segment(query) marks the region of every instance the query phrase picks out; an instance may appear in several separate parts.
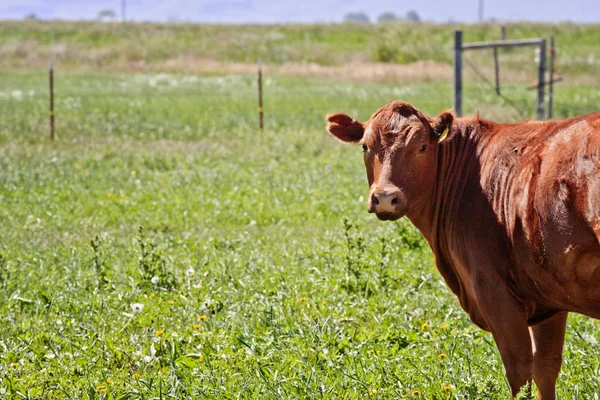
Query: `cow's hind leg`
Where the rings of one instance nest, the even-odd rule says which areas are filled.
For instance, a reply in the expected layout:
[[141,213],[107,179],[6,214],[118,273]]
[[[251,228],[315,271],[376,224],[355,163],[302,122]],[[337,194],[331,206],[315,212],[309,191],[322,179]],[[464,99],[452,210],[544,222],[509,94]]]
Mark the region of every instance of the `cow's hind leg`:
[[533,378],[538,388],[539,398],[543,400],[554,400],[556,381],[560,371],[562,360],[562,356],[566,325],[568,312],[560,312],[551,318],[530,328],[530,331],[533,344]]

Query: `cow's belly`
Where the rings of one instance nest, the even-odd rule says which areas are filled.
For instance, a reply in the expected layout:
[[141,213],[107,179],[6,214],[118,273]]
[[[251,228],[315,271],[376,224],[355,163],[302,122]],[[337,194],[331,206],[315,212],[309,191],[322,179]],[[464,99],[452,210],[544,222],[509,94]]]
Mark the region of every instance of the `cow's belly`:
[[551,247],[547,246],[541,260],[530,256],[522,257],[526,259],[525,265],[521,265],[526,272],[526,282],[523,286],[527,292],[523,294],[534,301],[540,310],[564,310],[581,313],[596,318],[600,318],[600,244],[584,240],[578,243],[573,242]]
[[585,246],[577,247],[577,245],[570,245],[564,248],[560,254],[556,256],[555,267],[555,281],[558,288],[562,294],[564,305],[569,307],[569,311],[573,311],[585,314],[596,318],[600,318],[600,246],[597,245],[592,248]]

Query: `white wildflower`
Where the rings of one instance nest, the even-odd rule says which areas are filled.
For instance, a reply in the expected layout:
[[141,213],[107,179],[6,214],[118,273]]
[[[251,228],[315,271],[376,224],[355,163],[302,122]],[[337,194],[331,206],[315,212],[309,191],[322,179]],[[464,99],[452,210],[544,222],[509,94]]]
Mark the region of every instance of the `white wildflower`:
[[187,269],[185,273],[187,277],[188,276],[193,276],[195,275],[195,271],[194,268],[191,267]]
[[153,359],[153,357],[149,356],[145,356],[144,358],[143,356],[143,361],[147,363],[150,363]]
[[154,276],[153,278],[152,276],[151,283],[154,285],[158,285],[160,279],[159,276]]
[[144,306],[144,304],[140,303],[133,303],[130,305],[133,312],[135,313],[140,312],[143,310]]

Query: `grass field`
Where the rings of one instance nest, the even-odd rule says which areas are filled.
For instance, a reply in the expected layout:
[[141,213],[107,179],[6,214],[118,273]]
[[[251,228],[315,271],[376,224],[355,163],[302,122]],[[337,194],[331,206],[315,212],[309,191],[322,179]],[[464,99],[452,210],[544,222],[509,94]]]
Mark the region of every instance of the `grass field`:
[[[367,62],[383,62],[395,64],[407,64],[422,60],[427,60],[446,65],[452,65],[453,29],[464,29],[464,42],[500,39],[500,25],[491,23],[470,25],[397,23],[391,24],[235,25],[161,24],[127,24],[76,22],[0,21],[0,68],[44,68],[52,55],[65,68],[84,70],[112,70],[189,71],[203,70],[212,61],[254,64],[260,58],[269,65],[304,63],[323,65],[361,64]],[[557,45],[557,70],[565,76],[586,75],[597,79],[597,71],[600,66],[600,49],[596,43],[600,33],[600,25],[521,23],[507,23],[506,38],[513,39],[555,36]],[[515,50],[499,51],[503,75],[508,71],[521,73],[525,65],[533,63],[533,50]],[[481,56],[491,63],[491,51],[469,53],[470,58]]]
[[[255,79],[245,76],[63,72],[58,67],[56,80],[57,142],[47,141],[47,78],[44,71],[0,70],[0,322],[0,398],[146,398],[347,398],[504,399],[509,397],[499,356],[491,336],[472,325],[437,273],[428,247],[408,221],[384,223],[367,214],[365,203],[367,188],[360,148],[341,145],[324,132],[324,114],[341,109],[363,120],[389,99],[405,99],[431,115],[450,107],[451,85],[436,83],[364,84],[266,76],[265,81],[266,130],[257,131]],[[596,320],[571,315],[558,392],[561,399],[594,399],[600,374],[600,332]],[[559,118],[597,109],[600,95],[593,86],[561,85],[556,87],[555,112]],[[465,87],[465,111],[481,109],[483,117],[515,121],[517,114],[479,85]],[[532,114],[535,94],[518,85],[505,87],[520,108]]]

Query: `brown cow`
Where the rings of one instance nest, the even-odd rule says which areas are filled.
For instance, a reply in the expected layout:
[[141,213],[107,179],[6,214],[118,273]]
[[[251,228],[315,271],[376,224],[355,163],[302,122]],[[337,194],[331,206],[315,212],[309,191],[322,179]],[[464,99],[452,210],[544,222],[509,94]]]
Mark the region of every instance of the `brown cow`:
[[433,120],[406,102],[394,101],[376,111],[365,124],[341,113],[328,115],[328,131],[341,141],[362,143],[370,190],[367,209],[381,220],[395,220],[406,215],[425,237],[435,256],[437,267],[446,282],[474,323],[492,333],[499,349],[513,396],[525,385],[535,381],[541,399],[555,399],[555,387],[561,364],[566,322],[569,310],[600,319],[600,113],[558,121],[500,124],[476,118],[455,118],[446,111]]

